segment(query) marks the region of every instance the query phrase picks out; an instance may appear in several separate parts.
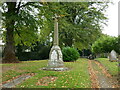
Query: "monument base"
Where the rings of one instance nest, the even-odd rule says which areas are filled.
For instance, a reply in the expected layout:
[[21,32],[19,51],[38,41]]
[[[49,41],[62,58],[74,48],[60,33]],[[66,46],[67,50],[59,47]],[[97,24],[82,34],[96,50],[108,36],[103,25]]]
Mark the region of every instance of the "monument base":
[[58,67],[56,68],[60,67],[64,67],[64,63],[62,59],[62,53],[60,47],[57,45],[53,45],[50,52],[49,56],[48,65],[47,67],[53,68]]
[[42,70],[55,71],[65,71],[70,70],[66,67],[45,67],[43,68],[42,69]]

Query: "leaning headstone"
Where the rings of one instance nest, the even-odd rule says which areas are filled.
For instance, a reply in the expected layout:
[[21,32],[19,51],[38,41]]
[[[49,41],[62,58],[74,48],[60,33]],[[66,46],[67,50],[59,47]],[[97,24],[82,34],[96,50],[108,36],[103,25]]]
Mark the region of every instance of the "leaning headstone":
[[113,50],[112,50],[109,56],[109,61],[117,61],[117,53]]

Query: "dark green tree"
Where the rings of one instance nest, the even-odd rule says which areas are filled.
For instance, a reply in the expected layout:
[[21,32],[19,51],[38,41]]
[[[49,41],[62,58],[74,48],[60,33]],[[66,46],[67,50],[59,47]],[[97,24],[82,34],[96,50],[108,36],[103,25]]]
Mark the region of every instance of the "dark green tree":
[[117,37],[116,38],[114,41],[114,46],[113,46],[115,51],[120,55],[120,35]]
[[[86,48],[90,47],[90,46],[96,39],[97,38],[101,35],[101,31],[102,29],[101,27],[103,23],[105,24],[107,18],[105,16],[103,12],[108,6],[107,3],[103,3],[87,2],[79,2],[75,3],[75,2],[70,3],[64,2],[65,3],[61,2],[62,3],[47,3],[47,4],[43,6],[47,8],[45,10],[44,8],[44,13],[42,13],[45,19],[44,18],[44,23],[47,23],[41,28],[41,32],[44,33],[40,35],[40,37],[46,39],[52,37],[53,33],[53,23],[51,24],[49,23],[53,22],[52,18],[51,19],[46,17],[52,17],[53,17],[55,13],[58,15],[62,16],[61,17],[59,20],[59,29],[60,45],[63,46],[73,46],[80,49]],[[48,10],[49,7],[49,12]],[[45,14],[48,13],[50,14]]]
[[[105,3],[84,2],[74,3],[70,3],[60,2],[54,3],[46,2],[48,3],[36,2],[23,2],[19,2],[16,0],[16,2],[4,2],[2,5],[2,25],[5,29],[6,30],[4,33],[6,43],[5,47],[4,52],[3,62],[8,62],[10,63],[15,62],[19,62],[15,55],[15,45],[21,44],[26,46],[30,46],[35,42],[39,40],[44,42],[48,41],[52,41],[54,27],[53,22],[54,24],[52,17],[56,14],[62,16],[59,20],[59,27],[60,41],[60,45],[63,46],[73,46],[79,48],[79,49],[88,47],[101,33],[101,23],[104,23],[104,20],[106,20],[106,17],[105,17],[103,12],[107,6],[107,4]],[[40,31],[40,34],[37,32]],[[97,5],[98,7],[95,6]]]
[[4,2],[2,5],[2,19],[3,27],[4,27],[6,31],[4,32],[5,36],[5,40],[6,42],[4,52],[3,63],[15,63],[20,61],[16,58],[15,53],[15,44],[18,44],[29,45],[32,43],[30,42],[35,42],[37,34],[38,27],[40,23],[39,19],[35,11],[35,8],[40,8],[40,3],[28,2],[21,2],[21,0],[20,1],[19,3],[17,0],[15,1],[17,2]]
[[92,48],[92,52],[97,53],[95,54],[105,53],[109,53],[113,50],[114,50],[118,53],[120,53],[119,51],[120,45],[118,42],[119,42],[119,37],[106,36],[102,36],[104,37],[100,37],[97,41],[96,39],[95,43],[93,43]]

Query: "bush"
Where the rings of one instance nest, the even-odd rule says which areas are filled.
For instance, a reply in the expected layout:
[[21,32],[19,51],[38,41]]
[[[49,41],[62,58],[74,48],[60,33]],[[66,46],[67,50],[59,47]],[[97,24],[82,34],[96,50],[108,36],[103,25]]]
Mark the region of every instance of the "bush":
[[38,54],[40,57],[40,59],[48,59],[49,57],[50,47],[49,46],[45,46],[43,47],[39,50]]
[[16,53],[16,55],[20,61],[26,61],[30,60],[30,52],[18,52],[20,53]]
[[63,61],[68,62],[72,61],[76,61],[79,57],[80,56],[77,50],[73,48],[68,47],[64,47],[62,50],[63,57]]
[[48,59],[49,58],[50,46],[46,45],[36,44],[37,45],[33,47],[30,52],[25,52],[25,48],[30,48],[28,47],[20,46],[20,45],[15,48],[17,48],[16,55],[20,61],[24,61],[33,60],[39,60]]

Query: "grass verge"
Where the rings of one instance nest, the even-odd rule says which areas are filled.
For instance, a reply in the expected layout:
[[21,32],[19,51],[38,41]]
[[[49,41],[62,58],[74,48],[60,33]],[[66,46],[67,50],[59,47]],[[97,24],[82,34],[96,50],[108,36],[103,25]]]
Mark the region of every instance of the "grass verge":
[[103,64],[110,74],[114,76],[118,75],[118,62],[110,62],[108,58],[97,58],[94,60],[97,60]]
[[[33,61],[25,61],[21,63],[13,64],[4,64],[2,65],[3,69],[3,78],[2,76],[3,81],[9,80],[10,79],[18,75],[24,74],[27,73],[36,73],[36,75],[28,79],[22,83],[16,86],[16,88],[91,88],[91,83],[88,70],[88,63],[87,59],[79,58],[81,59],[79,59],[75,62],[65,62],[65,67],[71,68],[70,70],[66,71],[59,72],[55,71],[48,71],[40,70],[40,68],[45,67],[46,67],[47,63],[47,60]],[[39,80],[44,77],[48,77],[49,76],[53,76],[57,77],[56,81],[53,82],[48,84],[48,86],[41,86],[36,84],[38,81]],[[8,75],[7,77],[5,76]]]

